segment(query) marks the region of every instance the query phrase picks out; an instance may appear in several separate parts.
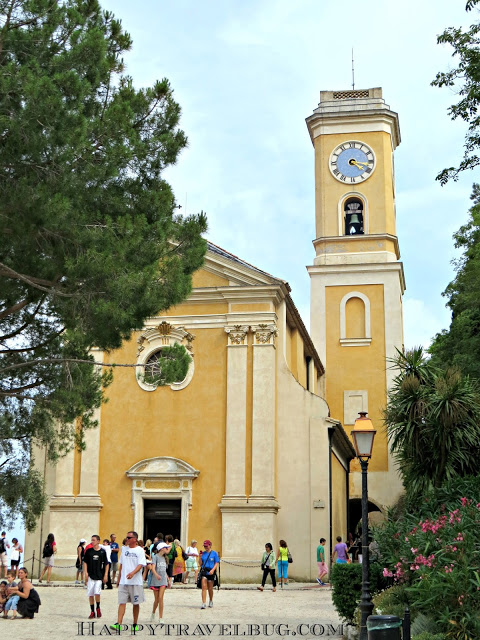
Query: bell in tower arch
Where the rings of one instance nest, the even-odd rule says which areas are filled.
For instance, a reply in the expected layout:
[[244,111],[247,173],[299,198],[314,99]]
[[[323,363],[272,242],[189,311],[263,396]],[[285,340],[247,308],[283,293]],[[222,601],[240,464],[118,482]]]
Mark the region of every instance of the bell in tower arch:
[[358,198],[350,198],[345,201],[344,210],[345,235],[360,235],[364,234],[363,206],[363,202]]

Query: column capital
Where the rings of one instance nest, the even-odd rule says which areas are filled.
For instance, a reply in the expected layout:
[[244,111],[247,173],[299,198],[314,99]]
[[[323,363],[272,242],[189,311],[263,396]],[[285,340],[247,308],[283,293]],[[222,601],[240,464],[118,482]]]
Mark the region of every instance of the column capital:
[[227,326],[224,328],[230,340],[229,346],[238,346],[246,344],[246,337],[249,329],[248,325],[235,325],[231,326]]
[[275,339],[278,334],[278,331],[275,324],[259,324],[251,327],[251,329],[254,334],[254,345],[275,345]]

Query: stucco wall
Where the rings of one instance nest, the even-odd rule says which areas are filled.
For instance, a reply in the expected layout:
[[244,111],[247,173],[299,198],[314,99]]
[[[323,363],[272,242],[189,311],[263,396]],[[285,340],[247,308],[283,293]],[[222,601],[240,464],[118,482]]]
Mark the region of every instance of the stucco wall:
[[[284,364],[280,363],[278,369],[277,472],[278,501],[280,505],[277,520],[278,539],[285,538],[295,562],[289,566],[289,575],[298,580],[309,580],[317,577],[316,553],[319,537],[328,538],[329,524],[329,498],[328,423],[324,420],[328,415],[328,407],[323,399],[307,391],[297,382]],[[313,501],[324,501],[324,508],[313,508]],[[277,549],[278,540],[271,541]]]

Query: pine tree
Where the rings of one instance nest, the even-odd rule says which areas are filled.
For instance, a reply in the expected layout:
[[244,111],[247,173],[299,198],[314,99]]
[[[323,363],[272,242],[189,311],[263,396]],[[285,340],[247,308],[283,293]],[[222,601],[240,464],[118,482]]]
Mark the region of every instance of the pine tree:
[[[73,445],[82,446],[81,430],[94,426],[93,411],[102,401],[102,387],[110,382],[111,374],[92,365],[91,347],[107,350],[118,348],[145,319],[183,300],[191,291],[191,275],[202,263],[207,246],[201,236],[207,227],[204,214],[181,218],[178,212],[173,192],[162,176],[163,169],[174,162],[188,140],[178,127],[180,111],[166,78],[143,90],[135,88],[131,77],[125,75],[122,55],[131,48],[131,39],[111,13],[102,11],[97,0],[0,0],[0,523],[14,513],[23,515],[29,528],[43,508],[42,480],[30,469],[32,443],[46,447],[52,461]],[[82,429],[75,429],[76,419],[81,418]]]

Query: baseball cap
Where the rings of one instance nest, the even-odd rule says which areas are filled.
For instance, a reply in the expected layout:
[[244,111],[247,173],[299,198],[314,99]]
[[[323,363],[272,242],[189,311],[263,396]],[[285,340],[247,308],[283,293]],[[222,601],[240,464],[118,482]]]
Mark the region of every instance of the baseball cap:
[[81,538],[80,541],[80,543],[84,543],[87,541],[83,538]]
[[168,547],[169,545],[162,541],[163,542],[159,542],[156,546],[156,550],[159,551],[164,548]]
[[211,546],[212,544],[212,542],[208,539],[203,542],[203,546]]

